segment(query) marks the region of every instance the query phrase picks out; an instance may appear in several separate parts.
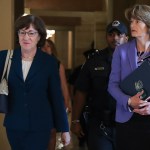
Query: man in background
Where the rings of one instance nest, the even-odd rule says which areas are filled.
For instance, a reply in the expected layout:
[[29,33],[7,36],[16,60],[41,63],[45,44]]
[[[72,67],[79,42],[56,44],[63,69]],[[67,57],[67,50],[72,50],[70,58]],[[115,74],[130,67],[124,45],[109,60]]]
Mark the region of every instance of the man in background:
[[71,131],[79,137],[84,136],[84,132],[80,123],[80,116],[84,107],[86,103],[87,94],[90,99],[88,102],[89,111],[87,128],[88,134],[88,150],[115,150],[115,117],[114,119],[115,113],[115,100],[111,97],[107,91],[108,82],[111,69],[111,62],[113,53],[116,47],[128,41],[127,34],[127,27],[121,21],[115,20],[108,25],[106,29],[106,38],[108,45],[105,49],[101,50],[94,50],[89,56],[84,65],[83,65],[78,78],[75,85],[76,91],[73,102],[72,117]]

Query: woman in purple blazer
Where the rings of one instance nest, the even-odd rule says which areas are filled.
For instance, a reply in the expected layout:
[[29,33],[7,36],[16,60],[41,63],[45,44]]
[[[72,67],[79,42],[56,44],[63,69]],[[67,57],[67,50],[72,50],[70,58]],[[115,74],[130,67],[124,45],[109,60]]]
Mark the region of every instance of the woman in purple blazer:
[[141,65],[141,60],[146,57],[150,55],[150,6],[144,5],[136,5],[131,8],[127,9],[125,13],[126,17],[130,22],[130,27],[131,35],[133,39],[127,43],[117,47],[114,53],[112,63],[112,69],[109,81],[108,90],[113,97],[114,97],[117,102],[116,110],[117,134],[117,150],[149,150],[150,148],[150,102],[146,102],[140,99],[140,97],[143,93],[143,91],[133,96],[128,95],[123,92],[120,88],[120,84],[122,80],[123,80],[139,66]]

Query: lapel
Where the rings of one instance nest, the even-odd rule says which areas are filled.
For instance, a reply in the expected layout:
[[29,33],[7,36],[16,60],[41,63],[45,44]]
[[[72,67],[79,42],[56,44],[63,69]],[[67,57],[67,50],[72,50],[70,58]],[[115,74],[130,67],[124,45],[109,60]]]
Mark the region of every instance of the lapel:
[[38,48],[36,54],[32,63],[30,69],[26,78],[25,82],[29,82],[29,80],[30,80],[39,73],[37,73],[37,72],[42,70],[43,64],[44,64],[46,63],[42,63],[45,61],[42,56],[42,52],[43,53],[40,48]]
[[137,56],[136,58],[137,54],[136,43],[135,39],[131,41],[130,40],[129,47],[127,49],[128,56],[130,65],[132,70],[135,70],[137,67]]
[[16,74],[19,79],[23,81],[22,67],[22,63],[21,60],[22,62],[21,57],[21,49],[19,48],[17,49],[15,49],[13,55],[12,60],[11,67]]
[[[36,75],[39,70],[40,72],[42,68],[44,63],[43,64],[44,59],[42,57],[42,51],[38,48],[35,56],[30,68],[27,76],[25,82],[29,81],[31,79]],[[21,53],[21,49],[15,49],[14,52],[12,60],[12,67],[14,70],[18,78],[24,82],[22,68],[22,64]]]

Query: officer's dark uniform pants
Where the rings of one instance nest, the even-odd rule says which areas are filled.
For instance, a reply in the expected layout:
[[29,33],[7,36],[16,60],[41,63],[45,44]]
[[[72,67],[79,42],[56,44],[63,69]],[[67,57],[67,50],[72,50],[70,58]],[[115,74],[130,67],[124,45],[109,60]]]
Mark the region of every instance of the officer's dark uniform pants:
[[[115,146],[114,141],[111,141],[115,139],[115,129],[114,127],[110,127],[106,129],[103,131],[100,127],[101,121],[99,119],[95,118],[90,118],[88,125],[88,150],[115,150]],[[107,133],[104,132],[107,131]]]
[[47,150],[48,146],[48,143],[50,139],[50,131],[39,132],[29,131],[22,131],[10,130],[6,129],[7,133],[8,140],[11,146],[12,150]]

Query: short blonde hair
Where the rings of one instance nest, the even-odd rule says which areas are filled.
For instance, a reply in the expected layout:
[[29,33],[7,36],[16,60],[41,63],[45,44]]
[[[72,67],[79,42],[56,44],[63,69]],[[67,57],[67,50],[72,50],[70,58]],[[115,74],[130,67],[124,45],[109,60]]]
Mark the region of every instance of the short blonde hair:
[[125,10],[125,16],[127,20],[130,20],[132,18],[139,20],[140,20],[146,24],[149,29],[150,27],[150,6],[146,5],[139,5],[137,4],[132,7]]

